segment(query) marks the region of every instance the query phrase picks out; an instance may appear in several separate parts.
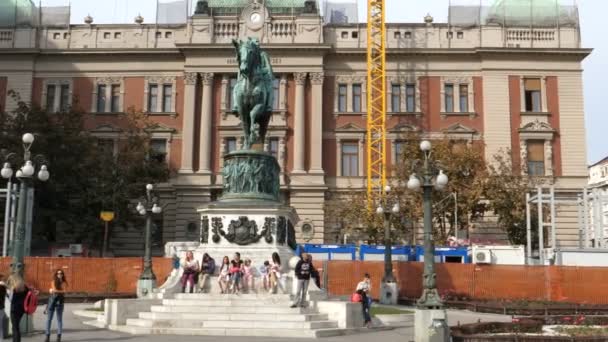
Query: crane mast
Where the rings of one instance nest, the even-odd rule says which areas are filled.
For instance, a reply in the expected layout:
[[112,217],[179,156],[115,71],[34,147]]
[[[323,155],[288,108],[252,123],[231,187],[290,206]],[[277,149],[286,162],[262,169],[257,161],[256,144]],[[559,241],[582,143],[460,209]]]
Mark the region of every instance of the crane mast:
[[368,0],[367,41],[367,145],[367,200],[369,209],[373,209],[384,190],[386,183],[386,77],[385,73],[386,53],[385,0]]

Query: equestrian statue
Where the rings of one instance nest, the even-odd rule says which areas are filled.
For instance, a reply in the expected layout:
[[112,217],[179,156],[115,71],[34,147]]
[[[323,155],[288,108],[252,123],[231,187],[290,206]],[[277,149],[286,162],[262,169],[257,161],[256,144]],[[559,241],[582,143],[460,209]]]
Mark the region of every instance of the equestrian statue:
[[249,38],[244,41],[231,40],[237,51],[238,77],[232,95],[232,112],[241,119],[244,136],[244,142],[243,149],[251,149],[253,145],[263,146],[273,108],[274,96],[273,87],[274,75],[268,54],[261,50],[258,39]]

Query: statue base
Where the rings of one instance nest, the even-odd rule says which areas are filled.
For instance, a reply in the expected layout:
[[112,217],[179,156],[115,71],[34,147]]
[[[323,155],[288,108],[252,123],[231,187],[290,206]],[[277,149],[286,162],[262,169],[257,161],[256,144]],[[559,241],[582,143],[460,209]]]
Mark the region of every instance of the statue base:
[[426,309],[418,309],[415,313],[415,342],[445,342],[449,341],[450,334],[448,325],[447,324],[447,318],[446,311],[442,309],[436,309],[432,310]]

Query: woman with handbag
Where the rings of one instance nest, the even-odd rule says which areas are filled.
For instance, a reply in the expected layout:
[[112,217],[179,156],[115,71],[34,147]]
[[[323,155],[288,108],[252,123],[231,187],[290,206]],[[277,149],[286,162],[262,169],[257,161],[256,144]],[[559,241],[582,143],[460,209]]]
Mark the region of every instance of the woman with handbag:
[[30,290],[25,284],[24,278],[17,274],[12,274],[8,280],[8,287],[11,292],[10,301],[11,305],[10,312],[10,319],[12,327],[12,342],[20,342],[21,338],[20,323],[22,318],[25,313],[25,300]]
[[46,333],[45,342],[49,342],[50,340],[51,329],[53,317],[55,312],[57,313],[57,342],[61,341],[63,322],[64,300],[64,294],[66,293],[68,285],[65,275],[62,269],[57,269],[53,276],[53,280],[51,281],[50,296],[48,300],[47,308],[46,312],[47,316],[46,328],[45,335]]

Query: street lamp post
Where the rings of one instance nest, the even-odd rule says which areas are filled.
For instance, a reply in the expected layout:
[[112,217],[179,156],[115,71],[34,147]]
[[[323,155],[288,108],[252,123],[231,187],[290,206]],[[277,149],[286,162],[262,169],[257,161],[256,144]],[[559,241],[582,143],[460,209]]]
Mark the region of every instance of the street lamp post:
[[415,174],[411,175],[407,185],[410,190],[414,190],[423,189],[424,257],[423,290],[422,295],[417,302],[418,309],[416,313],[415,328],[416,341],[447,341],[448,335],[445,311],[436,287],[436,278],[434,256],[434,244],[432,236],[432,194],[433,188],[441,190],[448,184],[448,177],[442,171],[438,169],[437,161],[431,159],[431,143],[428,141],[421,141],[420,148],[424,155],[423,165],[420,178]]
[[[11,273],[23,277],[24,271],[25,237],[26,235],[25,226],[27,199],[28,187],[33,186],[34,176],[37,164],[41,164],[37,177],[40,181],[48,181],[50,174],[46,166],[44,156],[40,155],[35,156],[33,162],[31,156],[30,149],[35,139],[34,134],[27,133],[22,136],[22,141],[24,150],[23,161],[23,166],[14,175],[21,181],[19,196],[16,225],[12,251]],[[13,158],[17,157],[17,153],[11,153],[6,156],[6,161],[0,172],[1,176],[6,179],[11,179],[13,175],[13,170],[9,161]]]
[[145,235],[145,245],[143,270],[138,281],[138,297],[144,297],[148,296],[156,285],[156,277],[152,268],[151,245],[151,237],[152,215],[159,214],[162,212],[162,208],[158,204],[158,199],[152,196],[152,192],[155,187],[151,184],[146,184],[146,197],[143,205],[140,201],[136,208],[137,212],[146,218]]
[[390,233],[392,219],[399,214],[400,209],[398,201],[391,206],[389,202],[388,195],[391,190],[390,186],[386,186],[384,189],[384,196],[382,197],[382,201],[376,210],[376,214],[383,216],[384,231],[385,235],[384,240],[385,247],[384,258],[384,264],[385,268],[381,289],[381,296],[380,300],[382,304],[396,304],[398,291],[396,282],[392,270],[392,248],[391,231]]

